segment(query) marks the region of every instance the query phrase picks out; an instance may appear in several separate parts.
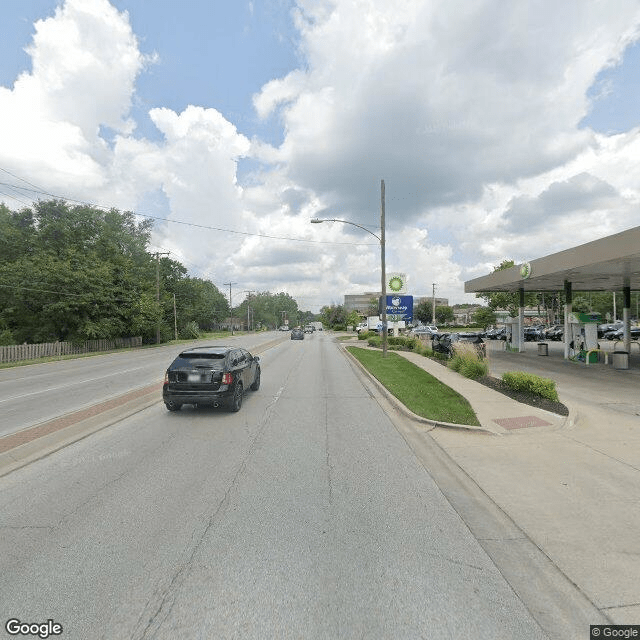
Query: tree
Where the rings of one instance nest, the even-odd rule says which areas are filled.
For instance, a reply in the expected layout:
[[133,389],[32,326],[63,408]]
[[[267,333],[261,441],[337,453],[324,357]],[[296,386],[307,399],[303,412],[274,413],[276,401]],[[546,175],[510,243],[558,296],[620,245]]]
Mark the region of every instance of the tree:
[[436,316],[436,321],[438,325],[445,325],[451,323],[455,320],[455,316],[452,307],[448,306],[436,306],[435,314]]
[[323,307],[320,312],[321,320],[325,325],[331,328],[344,327],[347,323],[347,315],[343,305],[332,305]]
[[426,300],[424,300],[414,307],[414,318],[417,318],[421,323],[426,324],[431,324],[432,322],[433,306],[431,302]]
[[482,307],[473,314],[474,322],[480,326],[484,329],[496,323],[496,314],[494,310],[488,307]]

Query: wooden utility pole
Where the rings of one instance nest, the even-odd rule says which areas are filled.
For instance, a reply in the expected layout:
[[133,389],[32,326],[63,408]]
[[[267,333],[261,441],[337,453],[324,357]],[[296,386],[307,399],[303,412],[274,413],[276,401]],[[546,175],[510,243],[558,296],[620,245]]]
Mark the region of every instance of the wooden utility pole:
[[231,333],[231,335],[234,335],[233,322],[233,318],[232,297],[232,285],[237,284],[236,282],[230,282],[228,283],[222,283],[226,286],[229,286],[229,293],[230,311]]
[[436,325],[436,312],[435,314],[436,304],[435,291],[436,283],[432,283],[432,325]]
[[[159,262],[160,256],[169,256],[169,253],[165,253],[155,252],[156,260],[156,295],[158,310],[160,310],[160,283]],[[156,333],[156,343],[160,345],[161,339],[161,314],[159,314],[158,319]]]

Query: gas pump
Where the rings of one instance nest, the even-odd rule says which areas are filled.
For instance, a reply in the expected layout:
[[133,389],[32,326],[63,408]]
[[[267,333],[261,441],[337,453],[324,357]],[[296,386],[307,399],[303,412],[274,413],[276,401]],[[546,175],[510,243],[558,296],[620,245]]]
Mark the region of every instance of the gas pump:
[[519,322],[518,318],[511,318],[506,321],[507,331],[507,350],[519,352],[521,351],[523,346],[521,342],[521,337],[519,327]]
[[[597,327],[601,320],[601,315],[596,313],[578,313],[574,312],[569,315],[569,326],[570,334],[567,338],[569,341],[569,356],[586,362],[586,356],[588,351],[598,348],[597,331]],[[589,363],[594,363],[598,362],[598,354],[594,352],[589,355]]]

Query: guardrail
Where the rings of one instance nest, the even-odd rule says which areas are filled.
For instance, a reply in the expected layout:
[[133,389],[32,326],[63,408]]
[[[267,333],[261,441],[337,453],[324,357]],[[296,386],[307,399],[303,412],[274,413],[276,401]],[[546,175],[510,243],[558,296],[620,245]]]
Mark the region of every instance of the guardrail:
[[142,346],[142,336],[130,338],[104,339],[87,341],[82,343],[62,342],[30,344],[0,346],[0,363],[6,363],[50,357],[58,357],[64,355],[73,355],[124,348],[133,348]]

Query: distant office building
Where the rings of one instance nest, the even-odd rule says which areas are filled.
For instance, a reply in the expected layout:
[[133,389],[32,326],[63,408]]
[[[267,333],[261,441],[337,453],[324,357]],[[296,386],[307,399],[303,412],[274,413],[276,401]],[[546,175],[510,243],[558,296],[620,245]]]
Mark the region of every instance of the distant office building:
[[[418,297],[414,297],[414,309],[418,305],[424,302],[430,305],[434,304],[433,303],[433,297],[429,296],[422,296]],[[435,297],[435,303],[436,307],[443,306],[449,306],[449,301],[445,298],[441,298]]]
[[377,306],[377,302],[381,294],[379,291],[377,292],[366,292],[362,294],[344,294],[344,307],[346,312],[356,311],[362,315],[366,316],[370,307],[372,306],[372,300],[375,301],[373,304]]

